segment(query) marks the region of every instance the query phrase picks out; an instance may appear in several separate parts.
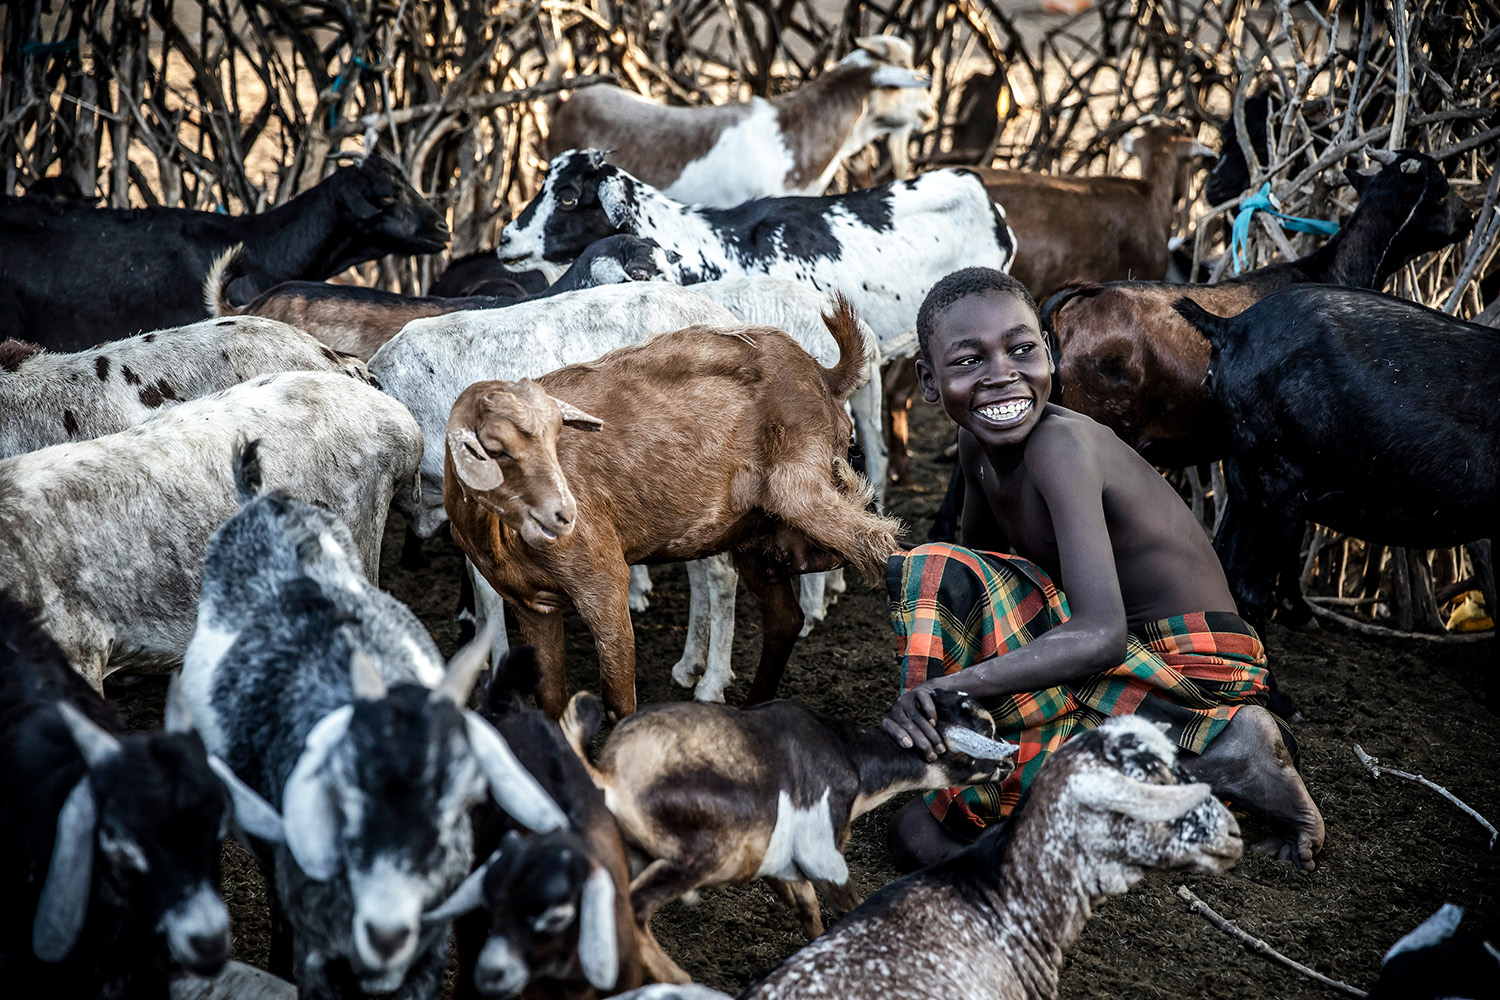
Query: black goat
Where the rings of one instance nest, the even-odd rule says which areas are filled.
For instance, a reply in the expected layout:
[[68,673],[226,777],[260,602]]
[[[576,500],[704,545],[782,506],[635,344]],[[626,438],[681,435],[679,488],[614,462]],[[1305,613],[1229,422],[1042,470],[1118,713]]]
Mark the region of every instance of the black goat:
[[501,263],[495,250],[489,249],[453,259],[427,292],[431,297],[459,297],[491,295],[515,301],[547,290],[548,280],[541,271],[528,269],[522,270],[512,269]]
[[1215,543],[1240,611],[1255,623],[1268,619],[1277,599],[1294,623],[1311,614],[1301,596],[1297,558],[1306,519],[1370,541],[1429,550],[1496,535],[1500,520],[1500,333],[1376,291],[1302,284],[1278,291],[1232,318],[1221,318],[1183,297],[1174,308],[1211,342],[1209,384],[1230,443],[1226,467],[1230,503]]
[[655,943],[637,933],[629,898],[630,873],[622,837],[602,795],[552,719],[528,703],[539,678],[534,649],[523,645],[512,649],[495,668],[479,711],[505,739],[520,762],[567,814],[569,828],[532,836],[497,808],[483,803],[475,809],[475,854],[489,857],[428,920],[454,916],[460,968],[455,999],[515,996],[529,981],[528,997],[582,998],[633,988],[642,983],[641,950]]
[[0,593],[0,846],[6,861],[0,877],[0,982],[28,994],[28,985],[57,999],[166,997],[169,975],[182,968],[209,975],[218,971],[230,955],[228,914],[218,894],[220,847],[234,797],[240,826],[261,836],[280,837],[280,823],[266,803],[206,755],[199,736],[184,731],[125,734],[122,719],[67,665],[59,648],[18,603]]
[[390,162],[373,157],[340,170],[288,203],[261,214],[235,216],[168,208],[102,209],[35,198],[0,198],[0,330],[55,351],[74,351],[146,330],[183,325],[208,317],[201,296],[202,282],[215,258],[237,242],[247,248],[246,274],[230,289],[236,300],[246,300],[285,280],[327,278],[355,264],[392,254],[425,254],[441,250],[449,239],[445,223]]

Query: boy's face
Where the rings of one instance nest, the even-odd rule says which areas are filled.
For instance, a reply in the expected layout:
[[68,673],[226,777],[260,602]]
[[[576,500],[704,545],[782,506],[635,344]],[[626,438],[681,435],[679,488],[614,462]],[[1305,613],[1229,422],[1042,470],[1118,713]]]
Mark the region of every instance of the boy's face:
[[918,360],[917,369],[924,396],[929,402],[940,402],[951,419],[974,435],[982,446],[1001,447],[1023,443],[1039,420],[1051,390],[1051,361],[1034,313],[1015,296],[990,291],[962,298],[937,317],[928,344],[933,361]]

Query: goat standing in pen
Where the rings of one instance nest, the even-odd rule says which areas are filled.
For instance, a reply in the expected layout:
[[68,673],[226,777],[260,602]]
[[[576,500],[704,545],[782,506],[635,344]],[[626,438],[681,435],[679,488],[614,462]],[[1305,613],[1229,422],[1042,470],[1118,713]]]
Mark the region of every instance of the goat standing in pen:
[[[865,510],[866,488],[844,461],[852,426],[843,406],[869,364],[869,348],[846,301],[827,321],[841,352],[838,365],[825,370],[784,332],[758,327],[692,327],[518,383],[478,382],[458,397],[448,421],[443,494],[454,539],[486,580],[513,606],[527,642],[537,647],[542,677],[538,703],[556,718],[566,705],[561,608],[573,604],[588,624],[598,645],[605,698],[610,710],[624,716],[635,710],[635,648],[627,601],[631,563],[688,560],[730,550],[762,610],[765,640],[750,700],[772,698],[803,621],[792,576],[847,562],[876,580],[893,545],[896,523]],[[601,432],[590,436],[562,433],[564,426]]]
[[[290,924],[301,998],[346,997],[356,990],[395,994],[408,1000],[436,1000],[448,962],[449,924],[420,919],[458,886],[472,867],[472,838],[468,811],[486,792],[529,829],[552,830],[565,825],[561,811],[517,761],[491,725],[464,707],[487,654],[488,636],[461,650],[445,670],[434,644],[409,609],[366,581],[352,535],[333,513],[274,491],[262,492],[256,441],[237,454],[234,473],[241,509],[215,532],[205,556],[197,630],[186,656],[172,715],[188,715],[208,746],[254,789],[281,805],[286,843],[256,853],[267,870],[275,912]],[[273,964],[286,961],[284,942],[273,941]]]

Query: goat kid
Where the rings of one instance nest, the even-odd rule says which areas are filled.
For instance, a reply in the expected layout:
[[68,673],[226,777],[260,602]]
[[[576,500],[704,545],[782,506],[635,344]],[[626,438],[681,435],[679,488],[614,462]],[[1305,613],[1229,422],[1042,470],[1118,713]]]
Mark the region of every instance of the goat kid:
[[296,326],[329,346],[367,361],[411,320],[458,311],[507,307],[517,301],[541,299],[582,288],[636,281],[671,281],[674,267],[667,254],[651,240],[621,234],[594,242],[548,289],[520,300],[490,296],[451,298],[408,296],[373,288],[314,282],[283,282],[239,309],[228,302],[226,287],[244,271],[244,247],[232,248],[215,261],[204,284],[205,303],[211,315],[248,315],[266,317]]
[[56,444],[113,434],[146,420],[164,408],[214,393],[262,375],[298,370],[344,373],[367,383],[374,383],[365,366],[353,357],[338,354],[301,331],[274,320],[247,317],[204,322],[142,334],[67,355],[37,349],[23,357],[18,351],[0,360],[0,459]]
[[[565,707],[561,609],[571,602],[587,621],[599,646],[606,701],[621,716],[634,710],[634,641],[627,607],[630,563],[687,560],[729,550],[761,606],[766,635],[751,700],[772,697],[803,620],[790,577],[846,561],[877,580],[894,543],[895,522],[865,510],[865,487],[843,460],[852,424],[842,407],[870,360],[851,307],[843,300],[827,324],[842,351],[837,366],[824,370],[785,333],[761,327],[690,327],[521,383],[478,382],[455,402],[446,433],[444,497],[454,539],[491,586],[515,608],[523,635],[537,648],[543,677],[538,701],[554,717]],[[564,426],[603,432],[592,441],[561,433]]]
[[335,514],[263,487],[258,444],[252,442],[237,454],[234,473],[241,508],[216,531],[205,554],[197,630],[185,658],[175,713],[189,717],[211,749],[265,798],[281,802],[286,843],[262,854],[277,901],[292,929],[300,997],[343,997],[352,989],[436,1000],[447,964],[448,924],[420,919],[460,884],[473,863],[469,810],[488,790],[504,809],[533,830],[558,830],[566,819],[487,722],[463,706],[486,659],[489,636],[461,650],[445,670],[434,644],[408,609],[366,581],[353,537]]
[[887,885],[834,927],[741,994],[742,1000],[796,1000],[835,996],[848,1000],[991,998],[995,1000],[1048,1000],[1057,996],[1059,971],[1097,901],[1126,892],[1150,867],[1216,874],[1231,868],[1243,849],[1236,820],[1204,784],[1190,783],[1176,761],[1176,747],[1149,723],[1134,716],[1118,716],[1066,742],[1042,768],[1010,822],[947,859]]
[[779,700],[745,710],[698,703],[663,704],[643,709],[616,727],[593,763],[588,750],[604,714],[597,700],[585,693],[573,697],[562,723],[565,736],[600,788],[627,841],[653,859],[630,885],[635,916],[644,926],[661,906],[696,889],[764,879],[794,910],[809,940],[824,932],[813,880],[830,884],[847,909],[856,904],[843,854],[853,820],[898,794],[1000,780],[1013,769],[1014,744],[995,740],[993,718],[964,694],[936,692],[937,727],[951,749],[930,764],[918,752],[900,747],[878,727],[856,725],[827,717],[793,702]]
[[422,444],[420,430],[401,404],[360,381],[323,372],[291,372],[258,378],[207,397],[177,405],[128,430],[85,441],[62,444],[0,460],[0,587],[41,614],[68,659],[97,690],[107,674],[123,669],[155,671],[175,669],[192,638],[205,548],[215,528],[236,510],[231,456],[246,436],[263,437],[276,447],[264,464],[269,485],[326,507],[350,525],[364,572],[376,573],[385,521],[393,494],[414,494]]
[[914,72],[911,43],[890,36],[856,39],[856,50],[808,84],[770,101],[754,96],[749,102],[705,107],[666,107],[612,85],[596,85],[580,89],[552,112],[547,146],[554,156],[568,149],[590,148],[609,149],[610,162],[686,204],[728,208],[755,198],[822,194],[843,162],[875,139],[888,134],[892,162],[897,178],[911,177],[908,143],[913,129],[936,118],[927,75]]
[[211,976],[223,966],[230,953],[229,916],[218,894],[220,845],[231,817],[242,830],[274,840],[283,836],[275,810],[205,751],[197,735],[180,732],[127,733],[121,718],[70,668],[61,651],[26,608],[0,592],[0,802],[5,803],[0,846],[8,860],[0,880],[6,904],[0,912],[0,979],[25,992],[28,983],[66,1000],[130,1000],[166,997],[169,977],[180,969]]
[[246,273],[230,291],[248,300],[284,280],[322,280],[359,263],[391,254],[426,254],[441,251],[448,241],[447,226],[391,162],[370,156],[358,164],[341,169],[299,196],[262,214],[233,216],[174,208],[106,209],[53,203],[33,198],[0,198],[0,330],[55,351],[74,351],[143,331],[187,324],[206,318],[201,295],[202,281],[215,258],[237,243],[247,247]]
[[428,920],[456,919],[460,971],[456,999],[513,997],[529,983],[528,996],[580,1000],[640,985],[643,950],[659,979],[658,945],[639,936],[630,904],[628,863],[617,823],[554,720],[527,704],[538,682],[534,650],[522,645],[513,649],[496,665],[479,710],[514,750],[519,761],[567,814],[568,828],[529,836],[500,811],[486,805],[476,808],[475,854],[488,856],[443,905],[426,915]]

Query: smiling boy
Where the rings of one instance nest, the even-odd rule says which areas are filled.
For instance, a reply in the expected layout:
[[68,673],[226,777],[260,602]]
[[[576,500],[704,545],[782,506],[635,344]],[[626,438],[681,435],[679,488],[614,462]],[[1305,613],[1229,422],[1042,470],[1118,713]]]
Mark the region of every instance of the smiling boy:
[[[1186,505],[1156,471],[1104,426],[1049,402],[1054,364],[1039,330],[1036,306],[1020,282],[992,268],[970,268],[948,275],[929,292],[918,317],[920,386],[927,401],[939,402],[959,427],[959,461],[966,488],[960,546],[931,543],[892,557],[888,572],[892,619],[902,646],[902,694],[882,724],[895,740],[933,756],[944,749],[933,724],[932,690],[960,690],[978,698],[994,715],[999,729],[1022,745],[1014,774],[998,785],[953,789],[915,799],[899,812],[890,832],[896,861],[910,868],[942,858],[1009,814],[1041,764],[1066,738],[1113,715],[1135,712],[1165,727],[1189,773],[1270,825],[1271,835],[1257,848],[1310,870],[1323,839],[1323,820],[1294,767],[1278,720],[1263,707],[1270,677],[1257,633],[1239,618],[1213,547]],[[1000,555],[1007,540],[1018,556]]]

